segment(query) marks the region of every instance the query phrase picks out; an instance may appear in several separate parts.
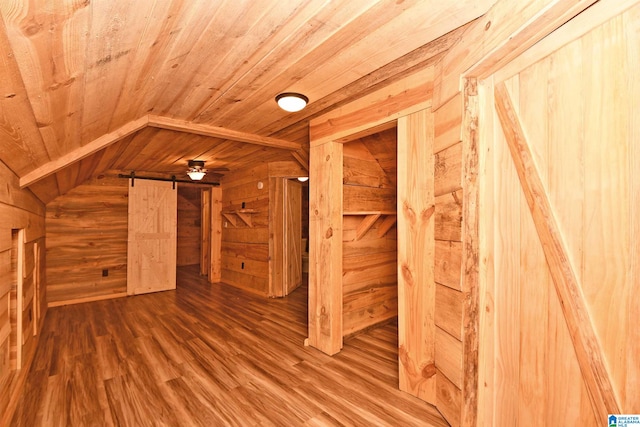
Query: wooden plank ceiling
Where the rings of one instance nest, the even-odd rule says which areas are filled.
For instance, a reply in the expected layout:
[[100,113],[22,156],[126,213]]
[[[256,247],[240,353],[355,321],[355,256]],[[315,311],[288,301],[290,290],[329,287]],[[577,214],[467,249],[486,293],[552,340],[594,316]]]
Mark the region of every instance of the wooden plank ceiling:
[[[308,119],[404,74],[415,66],[438,57],[460,37],[465,24],[488,11],[494,0],[420,0],[391,2],[384,0],[189,0],[1,0],[0,11],[0,159],[45,203],[94,176],[109,171],[155,172],[184,178],[187,159],[203,159],[210,168],[238,169],[260,161],[296,159],[304,163],[308,152]],[[278,108],[273,97],[284,91],[302,92],[310,98],[310,105],[300,113],[286,113]],[[259,144],[266,136],[274,139],[275,143]],[[297,150],[284,144],[294,142]]]

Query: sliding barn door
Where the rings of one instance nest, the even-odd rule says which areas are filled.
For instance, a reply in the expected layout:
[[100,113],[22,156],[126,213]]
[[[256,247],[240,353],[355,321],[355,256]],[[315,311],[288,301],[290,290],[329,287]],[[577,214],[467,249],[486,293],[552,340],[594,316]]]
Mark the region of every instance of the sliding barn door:
[[172,189],[172,183],[166,182],[136,180],[134,186],[129,185],[128,239],[127,294],[132,295],[174,289],[176,285],[177,208],[177,190]]
[[484,253],[479,257],[486,261],[483,295],[479,364],[481,425],[569,425],[592,426],[608,425],[608,414],[640,414],[640,336],[638,325],[640,302],[640,218],[637,214],[640,198],[640,85],[637,75],[640,58],[640,5],[589,31],[589,26],[611,13],[608,5],[596,6],[575,19],[575,27],[586,33],[572,42],[534,47],[524,61],[517,61],[484,82],[481,93],[481,137],[486,175],[482,175],[482,241]]

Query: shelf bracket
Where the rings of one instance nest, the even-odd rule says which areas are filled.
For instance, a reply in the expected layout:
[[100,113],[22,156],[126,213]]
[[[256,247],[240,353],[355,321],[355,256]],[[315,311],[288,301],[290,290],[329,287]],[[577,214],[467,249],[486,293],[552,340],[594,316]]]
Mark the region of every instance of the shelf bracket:
[[357,241],[361,239],[371,228],[381,215],[381,214],[378,213],[374,214],[370,214],[365,216],[358,226],[356,230],[356,235],[354,240]]
[[222,214],[235,228],[236,224],[236,218],[234,214],[222,212]]
[[383,220],[377,232],[377,236],[380,238],[384,237],[389,230],[396,224],[397,220],[397,216],[395,215],[387,215]]

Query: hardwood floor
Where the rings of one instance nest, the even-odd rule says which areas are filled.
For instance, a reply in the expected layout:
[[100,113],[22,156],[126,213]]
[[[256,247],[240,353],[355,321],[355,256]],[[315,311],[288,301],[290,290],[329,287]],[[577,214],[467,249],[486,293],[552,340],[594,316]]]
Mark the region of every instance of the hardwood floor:
[[351,338],[338,355],[331,357],[302,344],[307,334],[307,288],[302,287],[284,299],[264,299],[228,286],[207,283],[193,267],[178,270],[178,289],[174,291],[53,308],[49,310],[37,352],[11,426],[153,426],[220,426],[225,425],[287,426],[310,425],[442,426],[447,424],[433,407],[398,390],[397,326],[388,325]]

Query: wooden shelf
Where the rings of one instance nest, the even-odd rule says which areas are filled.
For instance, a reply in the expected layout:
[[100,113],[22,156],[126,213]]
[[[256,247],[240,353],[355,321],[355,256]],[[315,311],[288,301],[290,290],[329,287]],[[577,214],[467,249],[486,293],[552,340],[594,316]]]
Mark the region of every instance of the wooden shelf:
[[352,211],[346,212],[346,211],[342,213],[345,216],[369,215],[386,215],[384,216],[391,215],[395,215],[398,213],[395,211]]
[[343,216],[364,216],[364,217],[356,229],[356,234],[354,241],[360,240],[371,228],[380,217],[384,217],[380,227],[377,232],[378,237],[381,238],[390,230],[397,221],[397,215],[395,211],[360,211],[356,212],[343,212]]
[[235,227],[237,226],[237,220],[238,218],[248,226],[252,228],[252,214],[258,213],[258,211],[253,209],[239,209],[241,210],[223,211],[221,212],[224,217]]

